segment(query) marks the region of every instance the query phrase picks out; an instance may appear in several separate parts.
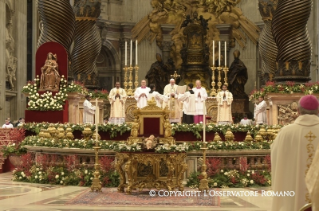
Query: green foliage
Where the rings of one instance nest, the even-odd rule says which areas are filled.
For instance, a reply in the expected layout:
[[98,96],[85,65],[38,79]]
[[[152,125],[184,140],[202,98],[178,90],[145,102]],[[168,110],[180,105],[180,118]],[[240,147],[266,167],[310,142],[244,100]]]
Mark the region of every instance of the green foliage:
[[2,147],[1,152],[2,152],[4,157],[6,157],[12,155],[21,155],[27,153],[27,149],[19,144],[13,143],[11,144],[9,144]]

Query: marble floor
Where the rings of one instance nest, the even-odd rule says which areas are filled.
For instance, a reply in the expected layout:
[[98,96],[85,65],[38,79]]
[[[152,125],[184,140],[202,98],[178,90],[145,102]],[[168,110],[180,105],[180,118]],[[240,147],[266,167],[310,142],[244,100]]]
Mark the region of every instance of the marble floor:
[[119,211],[122,210],[150,210],[154,211],[167,210],[199,210],[230,211],[272,211],[270,209],[272,198],[270,197],[261,196],[260,192],[263,190],[269,190],[269,188],[248,189],[220,189],[222,190],[233,191],[231,190],[240,191],[258,191],[258,196],[250,197],[220,197],[218,207],[204,207],[200,206],[196,207],[186,207],[188,206],[180,207],[157,207],[153,206],[149,207],[123,206],[110,207],[108,206],[78,205],[66,205],[66,203],[89,189],[86,187],[49,185],[16,182],[11,181],[11,173],[0,174],[0,210],[13,211],[19,210],[24,211],[67,211],[78,210],[82,211],[105,210]]

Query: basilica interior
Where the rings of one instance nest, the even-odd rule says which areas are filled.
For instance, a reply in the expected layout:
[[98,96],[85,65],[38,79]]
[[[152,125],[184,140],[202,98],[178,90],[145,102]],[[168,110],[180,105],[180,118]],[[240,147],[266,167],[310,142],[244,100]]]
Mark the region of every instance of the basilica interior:
[[[271,145],[284,125],[292,124],[298,116],[298,101],[304,95],[311,94],[319,98],[318,80],[319,50],[319,2],[315,0],[294,1],[289,0],[79,0],[0,0],[0,40],[2,44],[0,48],[0,123],[18,126],[12,129],[0,129],[0,147],[4,147],[0,154],[0,210],[7,210],[225,210],[278,211],[271,208],[272,198],[262,194],[272,190],[270,164]],[[164,95],[165,86],[170,83],[172,78],[179,87],[200,84],[207,92],[207,98],[204,102],[204,120],[197,124],[183,124],[181,117],[179,124],[171,124],[172,111],[149,100],[146,108],[139,108],[134,94],[144,79],[148,88],[152,83],[159,95]],[[166,197],[157,191],[154,198],[149,190],[185,191],[189,193],[200,190],[247,192],[256,192],[257,196],[196,196]],[[232,95],[231,111],[232,120],[230,125],[218,125],[219,107],[216,99],[224,84]],[[111,120],[114,107],[109,96],[117,81],[126,93],[123,109],[123,122],[115,125]],[[262,124],[242,125],[241,120],[246,118],[256,123],[256,103],[261,96],[265,101],[265,120]],[[88,126],[85,114],[85,99],[89,95],[95,111],[93,123]],[[147,140],[152,141],[151,151],[146,146]]]

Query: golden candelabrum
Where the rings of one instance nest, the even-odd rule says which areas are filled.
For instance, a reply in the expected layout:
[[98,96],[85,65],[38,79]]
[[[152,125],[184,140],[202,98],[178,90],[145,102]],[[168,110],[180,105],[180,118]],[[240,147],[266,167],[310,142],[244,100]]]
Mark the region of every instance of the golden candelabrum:
[[224,79],[224,83],[227,87],[228,86],[228,82],[226,81],[228,81],[227,74],[229,70],[226,66],[223,68],[223,70],[225,74]]
[[129,69],[129,80],[128,84],[129,88],[128,87],[127,94],[128,96],[132,96],[133,95],[133,91],[132,86],[133,88],[133,81],[132,83],[133,78],[132,74],[133,68],[131,65],[128,69]]
[[206,159],[206,153],[207,149],[208,149],[206,144],[208,143],[204,142],[203,141],[203,145],[201,149],[202,151],[203,149],[203,163],[201,169],[201,173],[202,179],[200,181],[199,187],[199,191],[204,191],[204,190],[208,191],[209,189],[208,182],[208,178],[206,170],[207,170]]
[[217,85],[218,87],[217,92],[220,92],[221,90],[222,83],[221,80],[221,70],[224,68],[220,67],[217,67],[218,73],[218,81]]
[[214,65],[212,68],[211,66],[212,72],[212,83],[211,81],[212,89],[210,95],[211,96],[213,97],[217,95],[215,87],[216,83],[215,82],[215,72],[216,68]]
[[134,67],[135,73],[134,85],[135,91],[138,87],[138,73],[139,67],[137,65]]
[[95,191],[97,192],[101,192],[101,187],[102,189],[101,183],[99,178],[100,176],[100,171],[99,173],[100,167],[98,155],[98,152],[101,147],[99,145],[98,125],[96,123],[96,139],[95,146],[93,148],[95,151],[95,162],[94,166],[95,170],[93,174],[94,176],[91,187],[91,192]]
[[128,68],[126,64],[124,68],[123,67],[124,73],[124,88],[126,92],[128,91],[127,88],[128,85],[127,80],[127,74]]

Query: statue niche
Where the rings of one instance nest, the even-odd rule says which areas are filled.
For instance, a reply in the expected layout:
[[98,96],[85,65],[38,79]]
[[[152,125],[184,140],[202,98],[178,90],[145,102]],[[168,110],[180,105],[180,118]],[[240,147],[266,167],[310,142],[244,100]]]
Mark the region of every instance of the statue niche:
[[188,15],[182,24],[181,28],[185,27],[183,33],[186,38],[186,42],[183,46],[180,52],[182,60],[183,60],[181,72],[184,84],[193,83],[197,80],[201,80],[202,86],[209,88],[209,67],[208,63],[209,59],[209,50],[206,40],[208,21],[201,16],[198,18],[197,12],[194,12],[192,20],[189,15]]
[[61,78],[58,71],[57,55],[50,52],[49,54],[48,52],[47,58],[44,65],[41,69],[40,87],[39,91],[59,91],[59,86]]

